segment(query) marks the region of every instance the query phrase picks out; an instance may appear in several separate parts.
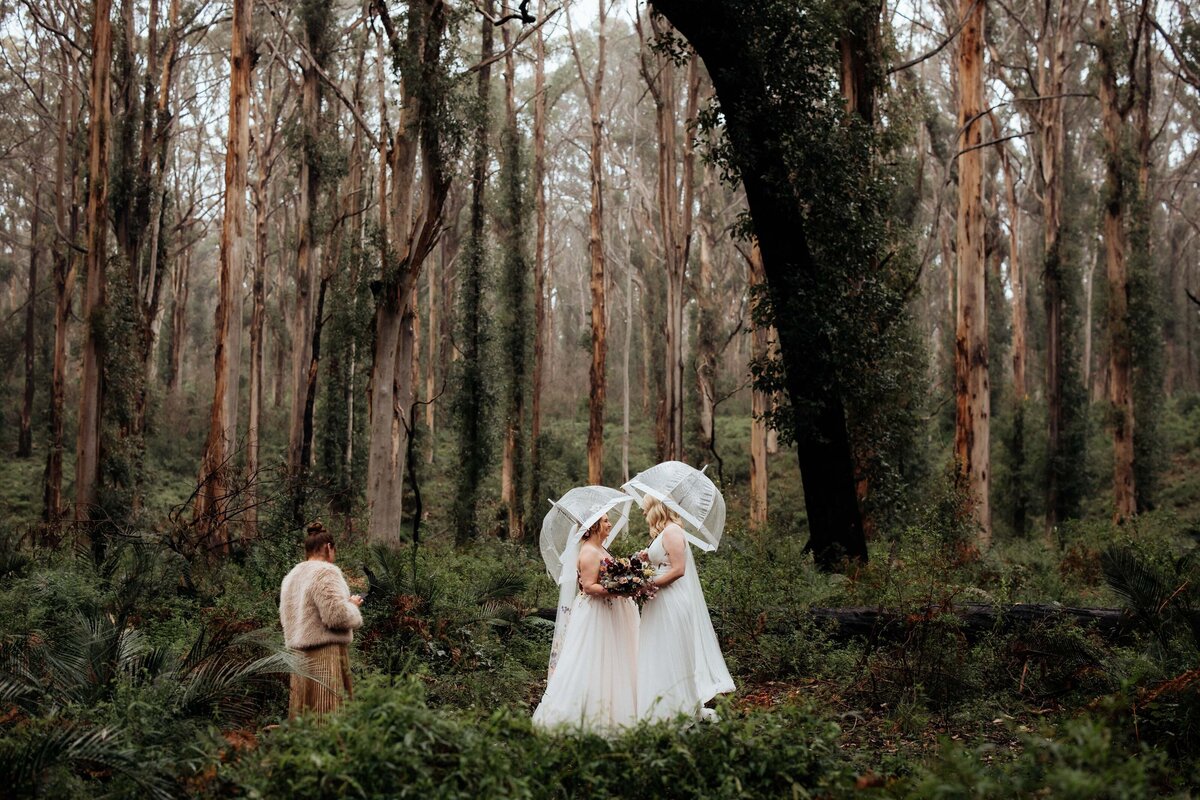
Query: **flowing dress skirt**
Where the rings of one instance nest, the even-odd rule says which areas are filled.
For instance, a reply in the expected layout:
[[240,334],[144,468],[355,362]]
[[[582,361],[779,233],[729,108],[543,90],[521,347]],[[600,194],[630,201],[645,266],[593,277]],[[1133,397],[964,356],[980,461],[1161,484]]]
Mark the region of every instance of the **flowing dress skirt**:
[[636,672],[639,623],[638,611],[633,601],[625,598],[596,598],[581,592],[575,598],[561,648],[542,699],[533,716],[533,723],[542,729],[571,728],[600,733],[614,732],[623,727],[634,725],[637,720]]
[[[735,687],[720,650],[696,571],[696,565],[690,546],[685,545],[686,561],[684,576],[661,590],[642,610],[637,679],[639,718],[653,721],[674,718],[682,714],[694,718],[701,716],[704,704],[718,694],[734,691]],[[669,569],[670,564],[660,535],[649,548],[649,557],[660,573]]]

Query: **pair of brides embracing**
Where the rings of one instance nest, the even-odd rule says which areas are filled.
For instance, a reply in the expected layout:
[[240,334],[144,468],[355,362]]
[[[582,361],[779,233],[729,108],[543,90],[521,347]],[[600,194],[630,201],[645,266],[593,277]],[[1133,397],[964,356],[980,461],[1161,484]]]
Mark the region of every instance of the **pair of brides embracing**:
[[[580,487],[555,504],[543,526],[543,556],[561,588],[546,691],[532,718],[535,725],[546,729],[571,728],[606,733],[647,720],[701,717],[707,700],[735,688],[719,647],[698,577],[691,544],[714,550],[724,523],[724,502],[710,481],[698,471],[678,462],[666,462],[638,476],[624,487],[628,494],[603,487]],[[629,505],[639,497],[653,541],[640,557],[653,566],[656,592],[640,612],[632,599],[611,594],[601,582],[601,564],[611,556],[606,548],[627,522]]]

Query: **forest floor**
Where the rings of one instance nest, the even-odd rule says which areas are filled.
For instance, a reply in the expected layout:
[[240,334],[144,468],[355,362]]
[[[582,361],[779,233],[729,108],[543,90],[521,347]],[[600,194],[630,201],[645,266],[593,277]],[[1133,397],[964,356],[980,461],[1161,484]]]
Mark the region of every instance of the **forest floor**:
[[[1200,632],[1188,623],[1200,609],[1200,574],[1190,574],[1200,511],[1200,407],[1171,409],[1160,509],[1118,528],[1101,515],[1062,526],[1054,549],[1041,537],[1000,536],[982,556],[960,546],[970,534],[954,524],[949,489],[934,479],[898,529],[872,543],[870,563],[844,575],[820,574],[803,551],[805,521],[794,454],[785,450],[770,460],[772,525],[755,533],[744,526],[749,424],[742,418],[718,421],[731,520],[722,547],[699,562],[710,610],[739,691],[720,703],[724,725],[704,726],[684,741],[650,728],[613,743],[586,743],[590,773],[573,777],[595,797],[639,791],[662,797],[663,759],[685,745],[698,764],[708,752],[727,772],[670,773],[681,787],[728,785],[719,796],[792,796],[797,785],[826,798],[867,790],[891,797],[970,796],[1185,797],[1200,777],[1195,745],[1200,741]],[[0,462],[0,680],[13,664],[90,664],[77,675],[44,681],[0,712],[0,766],[25,764],[45,731],[116,730],[121,748],[101,768],[63,755],[24,775],[46,796],[122,795],[130,786],[119,760],[148,765],[174,796],[388,796],[394,781],[432,780],[430,795],[473,796],[479,786],[509,779],[485,750],[505,747],[532,772],[510,777],[524,788],[495,796],[568,797],[539,793],[539,769],[564,770],[527,722],[543,691],[551,625],[532,612],[551,603],[552,590],[535,547],[486,535],[466,548],[455,548],[446,521],[453,484],[443,465],[454,463],[451,442],[438,440],[432,465],[423,457],[417,467],[428,510],[420,547],[382,553],[363,542],[357,520],[339,548],[339,561],[355,588],[368,588],[366,569],[377,577],[351,657],[363,698],[324,727],[281,723],[285,688],[277,681],[236,689],[237,703],[193,709],[176,694],[204,675],[146,682],[145,669],[102,643],[106,623],[128,620],[113,636],[133,635],[167,654],[156,670],[201,642],[218,643],[229,633],[278,638],[275,599],[280,578],[296,557],[294,532],[269,513],[258,538],[226,562],[182,561],[167,513],[187,497],[194,478],[187,446],[155,439],[147,449],[146,527],[97,565],[86,555],[31,545],[41,501],[41,458]],[[1002,605],[1021,602],[1129,608],[1139,624],[1120,642],[1064,621],[967,636],[951,609],[962,602]],[[838,639],[803,612],[813,607],[876,607],[900,614],[900,636]],[[580,422],[547,425],[546,494],[561,495],[585,470]],[[654,452],[648,429],[640,427],[631,445],[631,469],[646,467]],[[645,526],[637,514],[614,546],[623,553],[642,546]],[[397,730],[429,730],[432,743],[398,751]],[[213,653],[214,668],[250,645]],[[621,453],[609,451],[607,468],[619,475]],[[636,777],[610,783],[616,764]],[[455,780],[475,788],[460,795],[447,788]]]

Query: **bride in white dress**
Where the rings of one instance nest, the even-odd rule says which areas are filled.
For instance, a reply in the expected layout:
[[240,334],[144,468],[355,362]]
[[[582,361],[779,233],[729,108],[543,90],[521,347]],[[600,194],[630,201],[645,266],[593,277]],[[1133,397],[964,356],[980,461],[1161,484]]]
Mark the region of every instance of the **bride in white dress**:
[[561,558],[560,599],[554,644],[552,648],[547,686],[541,702],[533,714],[533,723],[542,729],[573,728],[602,733],[612,732],[637,723],[637,702],[635,666],[637,662],[639,619],[637,608],[631,599],[613,596],[599,583],[600,564],[609,554],[605,547],[612,527],[606,512],[582,534],[574,533]]
[[653,540],[646,552],[657,573],[655,583],[660,587],[657,595],[644,606],[642,613],[637,668],[638,704],[639,718],[653,721],[674,718],[682,714],[696,719],[704,713],[704,704],[718,694],[734,691],[735,687],[722,655],[708,612],[691,548],[678,514],[648,492],[641,500]]

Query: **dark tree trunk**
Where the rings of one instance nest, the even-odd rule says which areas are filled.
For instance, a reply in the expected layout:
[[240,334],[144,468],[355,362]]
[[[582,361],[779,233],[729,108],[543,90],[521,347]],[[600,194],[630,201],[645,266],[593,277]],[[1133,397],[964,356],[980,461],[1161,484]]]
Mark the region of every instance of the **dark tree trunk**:
[[854,466],[844,400],[830,371],[834,350],[827,331],[805,329],[794,316],[781,312],[791,306],[794,298],[814,289],[822,271],[808,245],[805,215],[793,193],[768,177],[788,174],[776,120],[764,119],[763,111],[775,105],[764,77],[770,68],[757,62],[759,33],[742,9],[712,0],[658,0],[655,5],[690,42],[705,62],[721,104],[763,258],[765,276],[776,313],[781,354],[786,372],[786,386],[795,414],[797,450],[811,534],[808,546],[821,569],[835,569],[845,559],[866,561],[867,551],[861,513],[856,495]]

